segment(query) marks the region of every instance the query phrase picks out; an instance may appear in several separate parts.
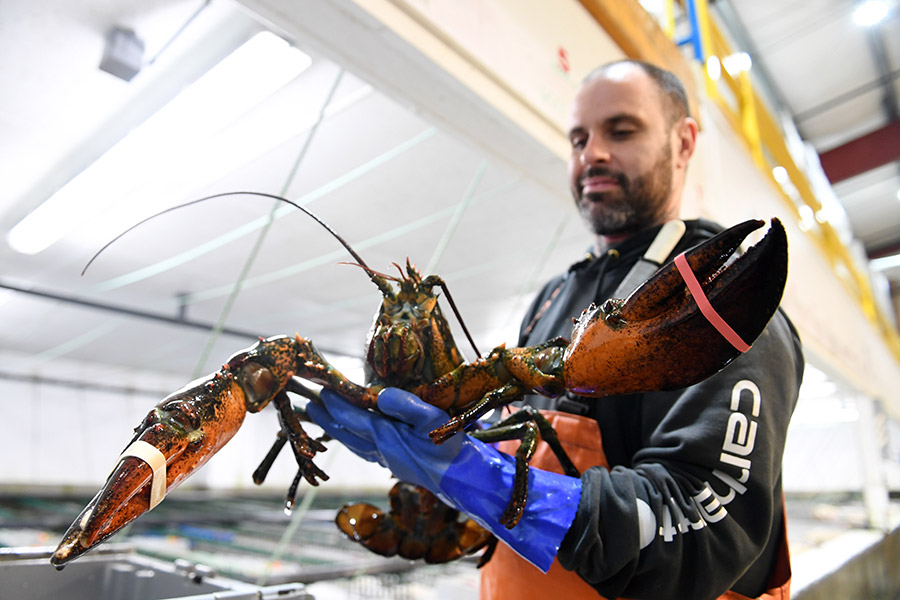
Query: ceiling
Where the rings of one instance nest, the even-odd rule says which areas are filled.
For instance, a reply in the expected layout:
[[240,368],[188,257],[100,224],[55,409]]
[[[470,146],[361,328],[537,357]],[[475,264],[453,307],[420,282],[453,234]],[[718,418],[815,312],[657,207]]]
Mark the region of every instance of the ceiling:
[[[42,252],[27,256],[0,242],[0,375],[134,381],[139,373],[156,370],[179,378],[210,371],[256,336],[295,332],[313,339],[330,357],[359,357],[380,294],[357,267],[337,265],[350,257],[322,228],[295,210],[281,210],[267,227],[273,201],[251,196],[219,198],[166,214],[133,230],[102,253],[82,277],[81,270],[97,250],[123,229],[125,209],[153,210],[211,194],[247,189],[285,195],[308,206],[348,240],[372,267],[387,272],[408,257],[424,270],[442,274],[481,352],[515,337],[518,321],[537,285],[578,257],[588,243],[564,187],[561,166],[545,156],[519,169],[455,132],[452,114],[441,119],[360,73],[320,44],[294,41],[311,59],[310,67],[278,92],[219,132],[212,144],[187,145],[180,135],[123,175],[94,211],[71,216],[65,236]],[[188,84],[264,26],[232,0],[83,0],[4,0],[0,5],[0,225],[4,233]],[[795,118],[800,134],[822,153],[888,123],[882,79],[897,89],[900,31],[896,8],[879,33],[867,34],[849,23],[851,1],[720,0],[717,7],[742,24],[755,65],[766,70],[777,103]],[[900,246],[900,170],[896,161],[835,186],[856,236],[871,254]],[[116,26],[134,29],[146,44],[145,57],[156,57],[129,82],[98,69],[107,32]],[[210,169],[193,166],[231,146],[247,151]],[[523,240],[521,233],[540,226],[553,232],[546,240]],[[188,164],[193,175],[188,181],[173,174],[173,168]],[[883,47],[889,73],[880,68],[874,47]],[[353,35],[340,42],[344,56],[353,52]],[[219,322],[226,328],[219,337],[210,336],[209,327]],[[334,2],[346,14],[350,2]],[[457,333],[463,352],[473,356]]]
[[[896,138],[900,135],[900,128],[896,128],[900,112],[900,6],[894,1],[886,19],[873,28],[854,25],[853,14],[860,2],[852,0],[822,0],[815,2],[799,0],[719,0],[713,4],[713,13],[728,25],[733,39],[752,56],[754,77],[775,111],[790,118],[802,138],[822,156],[822,164],[847,215],[853,235],[862,245],[868,257],[877,257],[900,252],[900,164]],[[883,146],[868,144],[847,154],[840,151],[853,148],[853,142],[883,129],[895,138],[892,160],[887,159]],[[834,161],[857,160],[868,169],[845,179]],[[889,273],[894,282],[900,282],[900,268]]]

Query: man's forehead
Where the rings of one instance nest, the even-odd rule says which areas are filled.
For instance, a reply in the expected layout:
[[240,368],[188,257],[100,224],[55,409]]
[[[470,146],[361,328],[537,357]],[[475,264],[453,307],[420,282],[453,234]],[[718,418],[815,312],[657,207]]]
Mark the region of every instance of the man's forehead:
[[588,121],[592,122],[629,117],[640,119],[646,118],[654,103],[648,102],[647,94],[653,92],[642,87],[629,84],[619,81],[601,80],[597,79],[586,83],[578,92],[570,114],[570,126],[586,125]]
[[578,90],[570,114],[570,127],[574,127],[588,120],[594,121],[615,115],[631,115],[637,118],[654,118],[655,114],[664,110],[662,94],[653,80],[638,66],[627,63],[611,65],[590,79],[586,80]]

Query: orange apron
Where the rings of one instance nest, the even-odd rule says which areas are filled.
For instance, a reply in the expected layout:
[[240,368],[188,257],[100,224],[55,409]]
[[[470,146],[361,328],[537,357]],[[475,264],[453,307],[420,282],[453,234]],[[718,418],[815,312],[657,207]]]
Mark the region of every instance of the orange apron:
[[[574,572],[564,569],[555,558],[549,571],[546,575],[512,551],[504,543],[499,543],[492,559],[482,570],[480,600],[501,600],[511,598],[518,600],[544,600],[555,597],[577,600],[582,598],[596,600],[601,598],[597,592]],[[563,446],[578,469],[583,472],[594,465],[608,467],[598,423],[592,419],[572,414],[554,411],[541,411],[554,427]],[[769,590],[759,598],[763,600],[789,600],[791,572],[785,527],[775,569],[769,583]],[[557,459],[546,443],[540,442],[530,466],[560,473],[561,469]],[[500,443],[501,451],[514,454],[519,442],[515,440]],[[746,600],[746,596],[730,591],[719,597],[725,600]]]

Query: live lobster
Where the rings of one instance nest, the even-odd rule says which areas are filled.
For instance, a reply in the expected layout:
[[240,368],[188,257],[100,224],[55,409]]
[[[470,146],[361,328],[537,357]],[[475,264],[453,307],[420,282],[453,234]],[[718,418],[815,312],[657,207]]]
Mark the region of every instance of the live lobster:
[[[438,276],[423,277],[409,262],[396,278],[372,271],[338,235],[305,208],[278,197],[308,213],[337,237],[380,290],[384,298],[367,342],[368,385],[354,384],[332,367],[308,339],[298,336],[273,336],[233,355],[220,370],[168,396],[147,415],[101,490],[72,523],[50,561],[59,567],[88,551],[148,510],[210,458],[237,432],[247,412],[256,412],[273,402],[282,428],[273,447],[253,477],[261,482],[279,449],[288,441],[299,467],[287,499],[290,504],[301,476],[314,486],[328,477],[311,460],[326,447],[305,433],[287,392],[317,398],[297,380],[305,379],[338,392],[362,408],[376,409],[377,393],[386,386],[403,387],[453,415],[450,421],[431,434],[437,444],[472,425],[486,412],[534,392],[554,397],[568,390],[592,397],[685,387],[716,373],[740,353],[703,316],[675,265],[667,264],[628,297],[586,308],[573,327],[572,342],[559,338],[534,347],[510,348],[499,346],[470,364],[462,360],[438,305],[435,288],[446,287]],[[787,272],[787,240],[781,224],[774,218],[766,237],[735,261],[725,265],[750,233],[766,224],[762,221],[747,221],[723,232],[683,255],[709,302],[742,339],[750,344],[763,330],[780,303]],[[527,446],[517,459],[521,472],[503,519],[507,527],[514,527],[526,502]],[[457,547],[442,553],[452,558],[485,546],[490,537],[462,527]],[[401,514],[377,517],[395,528]],[[366,543],[375,532],[364,535],[350,527],[348,532]],[[373,550],[383,554],[382,542],[372,540]],[[536,426],[528,424],[529,434],[532,447]],[[415,501],[430,505],[424,496]]]

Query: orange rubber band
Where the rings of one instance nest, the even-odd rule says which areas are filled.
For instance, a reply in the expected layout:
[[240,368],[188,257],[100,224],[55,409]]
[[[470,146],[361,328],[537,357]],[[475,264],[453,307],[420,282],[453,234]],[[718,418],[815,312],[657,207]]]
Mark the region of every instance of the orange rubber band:
[[673,260],[683,278],[691,294],[703,315],[709,322],[734,348],[743,353],[750,349],[750,345],[746,344],[741,338],[725,321],[712,306],[686,259],[683,252]]

